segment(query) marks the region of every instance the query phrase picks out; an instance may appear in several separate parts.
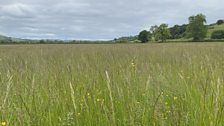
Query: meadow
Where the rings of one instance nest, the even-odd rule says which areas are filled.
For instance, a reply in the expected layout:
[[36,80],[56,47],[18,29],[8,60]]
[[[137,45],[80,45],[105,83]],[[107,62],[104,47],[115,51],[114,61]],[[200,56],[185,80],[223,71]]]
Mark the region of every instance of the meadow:
[[43,45],[0,45],[0,121],[2,126],[88,126],[207,126],[222,126],[224,123],[223,113],[224,105],[224,43],[155,43],[153,44],[105,44]]

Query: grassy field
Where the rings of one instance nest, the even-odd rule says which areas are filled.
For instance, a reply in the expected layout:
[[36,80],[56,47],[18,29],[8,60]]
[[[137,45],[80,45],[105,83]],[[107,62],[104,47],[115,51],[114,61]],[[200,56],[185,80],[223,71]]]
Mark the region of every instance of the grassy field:
[[0,45],[0,125],[19,126],[67,126],[71,125],[90,126],[184,126],[222,126],[224,123],[223,113],[224,105],[224,43],[186,43],[174,44],[171,43],[167,44],[123,44],[93,45],[89,44],[75,45]]

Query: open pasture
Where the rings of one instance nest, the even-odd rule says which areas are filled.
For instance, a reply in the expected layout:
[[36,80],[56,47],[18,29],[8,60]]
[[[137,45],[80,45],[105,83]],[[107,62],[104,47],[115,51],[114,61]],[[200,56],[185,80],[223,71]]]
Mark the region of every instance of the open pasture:
[[127,126],[139,126],[143,125],[148,126],[173,126],[177,125],[198,126],[202,125],[221,126],[224,124],[223,112],[224,106],[224,43],[169,43],[165,44],[106,44],[42,45],[0,45],[0,120],[3,124],[13,126],[32,126],[37,125],[48,126],[66,126],[70,125],[91,126]]

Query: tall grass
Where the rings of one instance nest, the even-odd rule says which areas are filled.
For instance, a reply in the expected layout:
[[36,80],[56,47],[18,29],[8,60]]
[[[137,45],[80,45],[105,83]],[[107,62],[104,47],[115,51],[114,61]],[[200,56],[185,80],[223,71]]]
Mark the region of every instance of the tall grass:
[[0,122],[6,122],[6,125],[39,126],[53,126],[57,125],[64,126],[70,125],[101,126],[128,125],[132,126],[145,125],[151,125],[172,126],[179,125],[196,126],[200,125],[221,126],[224,124],[223,112],[224,106],[224,47],[222,43],[183,43],[179,44],[142,44],[86,45],[20,45],[0,46]]

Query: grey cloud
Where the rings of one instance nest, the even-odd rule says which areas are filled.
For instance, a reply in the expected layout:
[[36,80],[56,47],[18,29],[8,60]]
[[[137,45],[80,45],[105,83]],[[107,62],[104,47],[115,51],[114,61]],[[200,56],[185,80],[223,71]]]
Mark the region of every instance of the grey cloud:
[[188,16],[198,13],[203,13],[207,15],[209,23],[213,22],[222,17],[223,7],[224,1],[220,0],[178,0],[164,0],[162,1],[148,0],[97,0],[28,0],[0,0],[0,33],[10,36],[25,38],[32,38],[39,39],[43,38],[62,39],[112,39],[116,37],[127,35],[134,35],[143,29],[148,29],[151,25],[163,23],[167,23],[170,25],[186,23]]

